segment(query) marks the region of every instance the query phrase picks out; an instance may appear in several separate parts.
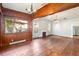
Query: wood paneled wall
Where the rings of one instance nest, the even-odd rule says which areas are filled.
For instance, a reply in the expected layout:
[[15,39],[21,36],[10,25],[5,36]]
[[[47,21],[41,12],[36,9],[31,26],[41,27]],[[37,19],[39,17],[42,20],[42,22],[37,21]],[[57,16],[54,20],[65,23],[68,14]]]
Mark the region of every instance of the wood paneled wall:
[[1,51],[3,41],[2,41],[4,38],[4,32],[3,29],[4,31],[3,21],[4,23],[3,18],[2,8],[2,4],[0,2],[0,49]]
[[[0,43],[0,48],[2,48],[2,49],[9,46],[9,44],[13,39],[15,41],[22,40],[26,39],[26,42],[29,41],[33,40],[32,39],[32,16],[29,14],[25,14],[27,13],[20,12],[13,10],[1,7],[1,8],[3,15],[0,13],[0,31],[1,29],[0,33],[2,33],[0,36],[1,38],[3,35],[3,39],[2,37]],[[5,34],[5,27],[4,18],[5,16],[9,16],[22,20],[20,19],[28,21],[28,31],[24,32],[17,33],[9,34]]]
[[21,12],[13,10],[6,8],[2,8],[4,16],[5,15],[10,16],[18,18],[21,18],[27,20],[32,20],[31,16],[29,15],[31,14],[28,14]]

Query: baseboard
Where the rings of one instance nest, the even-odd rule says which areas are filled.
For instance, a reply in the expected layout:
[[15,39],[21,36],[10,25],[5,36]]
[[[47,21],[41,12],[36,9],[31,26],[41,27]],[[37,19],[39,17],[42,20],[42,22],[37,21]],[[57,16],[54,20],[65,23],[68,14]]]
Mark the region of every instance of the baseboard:
[[51,34],[49,35],[48,35],[45,37],[37,37],[32,39],[34,39],[45,38],[51,36],[56,36],[65,38],[72,39],[74,37],[69,37],[57,35]]
[[57,36],[65,38],[69,38],[72,39],[74,37],[69,37],[57,35],[52,34],[52,36]]
[[32,39],[35,39],[44,38],[49,37],[47,36],[52,36],[52,34],[48,35],[46,35],[46,37],[37,37]]

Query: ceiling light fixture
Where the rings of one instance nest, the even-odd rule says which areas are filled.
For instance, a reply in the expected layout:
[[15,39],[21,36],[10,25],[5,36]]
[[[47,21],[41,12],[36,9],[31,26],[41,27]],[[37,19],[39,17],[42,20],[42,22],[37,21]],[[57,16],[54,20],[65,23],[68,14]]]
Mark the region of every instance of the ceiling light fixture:
[[30,9],[26,8],[25,10],[30,14],[33,13],[34,9],[33,11],[33,4],[31,2],[30,7]]

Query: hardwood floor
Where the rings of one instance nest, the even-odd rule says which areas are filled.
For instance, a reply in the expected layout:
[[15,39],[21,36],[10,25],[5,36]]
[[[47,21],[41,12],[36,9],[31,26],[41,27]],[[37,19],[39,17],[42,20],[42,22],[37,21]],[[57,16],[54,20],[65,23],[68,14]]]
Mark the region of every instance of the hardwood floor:
[[4,51],[3,50],[0,54],[2,56],[79,56],[79,39],[78,38],[76,39],[77,38],[71,39],[73,38],[68,38],[57,36],[48,36],[50,37],[36,39],[32,40],[33,41],[29,43],[25,43],[21,45],[12,46]]
[[77,36],[73,36],[74,39],[79,39],[79,35]]

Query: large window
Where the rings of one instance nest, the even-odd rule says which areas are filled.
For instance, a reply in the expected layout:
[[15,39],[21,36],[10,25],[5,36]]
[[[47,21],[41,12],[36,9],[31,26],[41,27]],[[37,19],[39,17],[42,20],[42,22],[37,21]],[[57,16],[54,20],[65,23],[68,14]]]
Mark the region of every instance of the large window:
[[15,19],[10,18],[12,17],[5,17],[5,33],[13,33],[20,32],[24,32],[28,30],[28,21],[21,20]]

